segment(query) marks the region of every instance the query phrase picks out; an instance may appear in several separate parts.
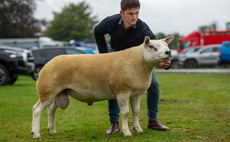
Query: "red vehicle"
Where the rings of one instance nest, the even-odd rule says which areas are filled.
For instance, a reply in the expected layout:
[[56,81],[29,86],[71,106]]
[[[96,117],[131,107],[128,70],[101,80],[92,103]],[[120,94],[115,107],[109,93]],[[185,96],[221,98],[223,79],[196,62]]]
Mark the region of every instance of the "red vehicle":
[[180,53],[184,48],[196,46],[202,46],[214,44],[220,44],[224,41],[230,41],[230,30],[225,30],[227,31],[203,31],[202,33],[198,31],[195,31],[191,33],[187,36],[182,37],[179,39],[178,46],[178,53]]

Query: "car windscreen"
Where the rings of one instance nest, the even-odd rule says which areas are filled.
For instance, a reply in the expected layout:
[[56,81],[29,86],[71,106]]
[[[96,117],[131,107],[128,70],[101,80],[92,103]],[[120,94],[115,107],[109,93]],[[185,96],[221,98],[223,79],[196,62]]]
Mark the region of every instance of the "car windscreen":
[[188,53],[193,53],[199,50],[201,48],[187,48],[186,50],[182,52],[183,54]]
[[45,49],[47,50],[43,50],[41,53],[41,57],[48,57],[52,58],[56,56],[65,54],[64,49]]
[[67,55],[80,54],[85,54],[85,52],[79,50],[71,49],[66,49],[66,53]]

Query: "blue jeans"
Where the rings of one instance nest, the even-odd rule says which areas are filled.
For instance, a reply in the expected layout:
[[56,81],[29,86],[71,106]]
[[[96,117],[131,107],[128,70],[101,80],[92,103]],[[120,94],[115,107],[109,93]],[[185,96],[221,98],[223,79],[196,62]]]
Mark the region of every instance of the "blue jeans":
[[[151,82],[150,86],[147,91],[147,103],[148,113],[147,111],[149,121],[153,121],[157,119],[157,115],[159,108],[159,98],[160,94],[159,89],[159,85],[157,77],[154,69],[152,72]],[[119,120],[119,116],[120,110],[116,99],[112,99],[114,100],[108,100],[109,111],[110,121],[112,122],[117,121]],[[108,49],[109,52],[113,52],[116,50],[113,50],[110,46]]]

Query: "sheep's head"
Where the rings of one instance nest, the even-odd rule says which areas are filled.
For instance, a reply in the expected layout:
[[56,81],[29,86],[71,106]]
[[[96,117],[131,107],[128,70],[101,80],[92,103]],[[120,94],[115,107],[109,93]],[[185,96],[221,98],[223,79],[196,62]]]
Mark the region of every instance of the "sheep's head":
[[173,40],[174,36],[170,36],[166,38],[158,40],[149,40],[151,39],[147,36],[146,35],[144,42],[144,57],[146,61],[152,63],[150,62],[155,62],[159,63],[160,62],[167,61],[171,60],[172,56],[171,54],[171,50],[169,49],[168,44],[169,43]]

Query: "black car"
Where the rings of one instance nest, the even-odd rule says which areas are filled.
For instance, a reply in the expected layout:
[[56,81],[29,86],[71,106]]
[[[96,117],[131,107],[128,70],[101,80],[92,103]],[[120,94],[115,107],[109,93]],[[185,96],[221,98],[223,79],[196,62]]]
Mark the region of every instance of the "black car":
[[49,47],[51,48],[46,48],[32,49],[32,52],[34,56],[34,60],[35,68],[34,72],[32,74],[33,79],[36,80],[38,79],[38,76],[40,71],[45,64],[53,58],[59,55],[64,55],[81,54],[87,54],[87,52],[73,48],[69,47]]
[[33,61],[34,59],[31,51],[29,50],[18,48],[14,47],[0,46],[0,86],[3,85],[10,84],[14,84],[17,79],[18,75],[30,75],[34,70],[34,65]]

